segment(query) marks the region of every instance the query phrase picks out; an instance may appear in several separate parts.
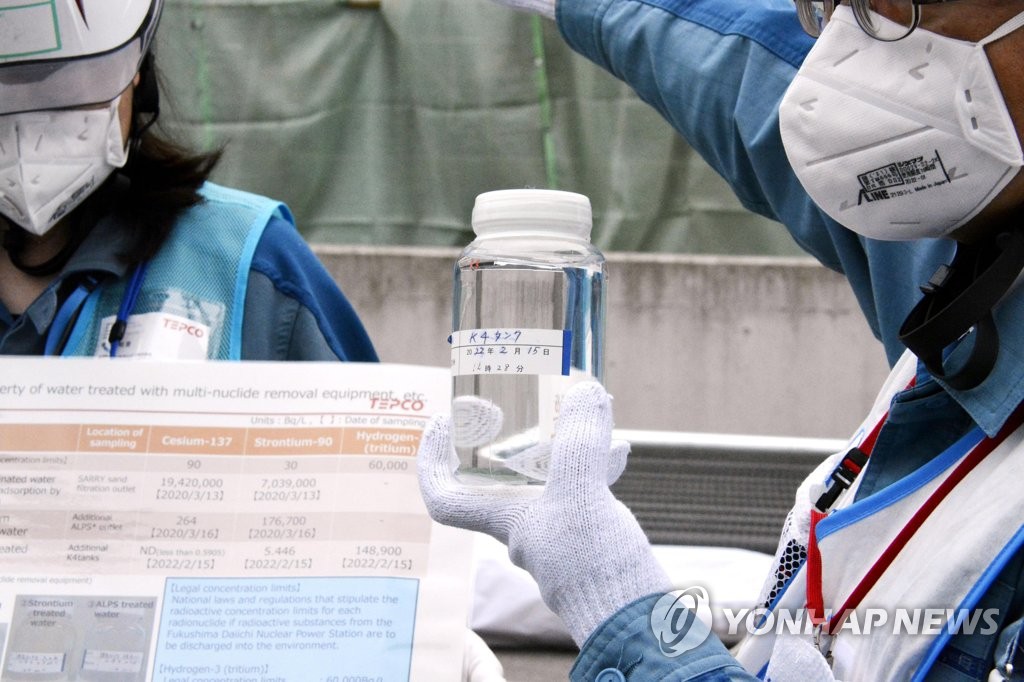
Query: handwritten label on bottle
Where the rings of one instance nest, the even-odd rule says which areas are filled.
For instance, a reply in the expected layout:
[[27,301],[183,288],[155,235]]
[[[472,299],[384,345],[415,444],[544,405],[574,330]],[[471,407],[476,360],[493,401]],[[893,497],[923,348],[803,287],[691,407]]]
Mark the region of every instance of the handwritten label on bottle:
[[530,329],[516,328],[492,328],[456,331],[450,336],[452,375],[570,375],[571,330]]

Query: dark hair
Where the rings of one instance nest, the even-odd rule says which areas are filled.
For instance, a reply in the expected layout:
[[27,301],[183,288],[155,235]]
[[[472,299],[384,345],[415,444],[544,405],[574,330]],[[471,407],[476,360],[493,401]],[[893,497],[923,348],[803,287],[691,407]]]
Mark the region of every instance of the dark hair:
[[187,209],[203,201],[199,189],[209,177],[222,154],[220,149],[210,152],[196,152],[160,135],[153,126],[159,111],[157,90],[158,76],[151,51],[140,69],[140,81],[134,93],[129,162],[119,173],[129,180],[128,190],[118,195],[115,209],[130,227],[129,245],[119,256],[130,265],[152,258],[169,236],[178,217]]

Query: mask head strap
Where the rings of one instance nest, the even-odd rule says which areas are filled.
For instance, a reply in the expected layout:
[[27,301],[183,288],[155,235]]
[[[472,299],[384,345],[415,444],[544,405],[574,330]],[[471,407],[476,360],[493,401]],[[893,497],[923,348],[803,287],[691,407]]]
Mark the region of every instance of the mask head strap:
[[978,42],[978,45],[983,46],[996,41],[1024,26],[1024,12],[1021,12],[998,27],[990,34]]

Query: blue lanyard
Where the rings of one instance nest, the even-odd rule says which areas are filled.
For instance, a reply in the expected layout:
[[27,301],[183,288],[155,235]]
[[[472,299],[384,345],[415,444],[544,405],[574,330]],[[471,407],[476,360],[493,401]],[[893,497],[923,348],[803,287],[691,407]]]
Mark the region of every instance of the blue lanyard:
[[127,325],[127,320],[133,310],[139,295],[148,265],[147,260],[138,264],[133,272],[123,297],[114,323],[111,328],[108,338],[110,345],[110,357],[115,357],[120,344],[124,337]]
[[[61,354],[87,298],[95,290],[100,282],[96,277],[89,275],[68,296],[58,310],[47,334],[44,353],[48,356]],[[110,357],[115,357],[126,330],[127,320],[133,310],[141,290],[148,263],[142,261],[134,270],[122,298],[117,315],[108,338],[110,345]]]
[[57,355],[62,352],[82,306],[87,298],[95,289],[98,284],[98,280],[90,275],[71,292],[57,312],[47,334],[44,353],[48,356]]

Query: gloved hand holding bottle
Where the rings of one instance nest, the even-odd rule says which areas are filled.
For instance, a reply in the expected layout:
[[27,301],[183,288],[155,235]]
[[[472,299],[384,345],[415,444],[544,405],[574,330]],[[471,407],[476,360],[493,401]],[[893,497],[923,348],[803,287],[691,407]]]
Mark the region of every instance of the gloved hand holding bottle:
[[640,597],[672,589],[668,578],[654,556],[648,540],[632,513],[610,492],[609,485],[621,470],[628,447],[612,441],[611,398],[598,382],[586,382],[573,387],[564,398],[552,445],[549,476],[545,485],[508,485],[468,486],[460,483],[454,473],[457,466],[448,417],[435,417],[425,430],[418,457],[418,473],[421,492],[432,517],[440,523],[486,533],[508,545],[511,560],[534,576],[546,604],[563,620],[575,641],[580,645],[609,616]]

